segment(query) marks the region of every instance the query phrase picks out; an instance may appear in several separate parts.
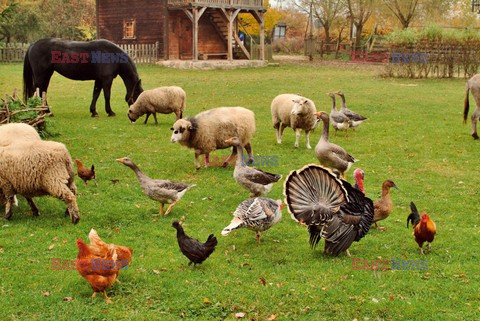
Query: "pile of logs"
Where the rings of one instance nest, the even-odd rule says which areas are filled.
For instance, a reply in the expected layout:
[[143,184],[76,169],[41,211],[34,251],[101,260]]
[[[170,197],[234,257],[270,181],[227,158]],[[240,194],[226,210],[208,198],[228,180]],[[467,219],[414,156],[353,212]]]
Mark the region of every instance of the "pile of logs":
[[40,97],[40,105],[32,107],[21,101],[17,95],[17,90],[15,89],[12,96],[6,95],[4,100],[0,98],[0,125],[13,122],[23,122],[37,128],[37,130],[45,130],[45,117],[52,115],[46,101],[46,94],[44,91],[41,97],[40,95],[38,87],[33,98],[34,99]]

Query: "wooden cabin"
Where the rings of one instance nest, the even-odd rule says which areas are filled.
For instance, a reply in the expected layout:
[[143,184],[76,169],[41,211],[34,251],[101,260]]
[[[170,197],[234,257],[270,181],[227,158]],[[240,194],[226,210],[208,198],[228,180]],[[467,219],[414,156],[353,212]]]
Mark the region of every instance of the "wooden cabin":
[[158,56],[166,60],[182,59],[195,61],[199,59],[250,59],[250,53],[238,36],[239,26],[238,13],[251,13],[260,26],[260,59],[264,61],[264,11],[263,0],[96,0],[97,16],[97,39],[106,39],[118,44],[159,44]]

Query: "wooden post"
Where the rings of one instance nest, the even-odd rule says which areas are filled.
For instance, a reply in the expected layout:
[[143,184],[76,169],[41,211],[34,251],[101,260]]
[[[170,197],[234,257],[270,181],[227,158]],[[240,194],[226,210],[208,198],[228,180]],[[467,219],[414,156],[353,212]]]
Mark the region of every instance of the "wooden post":
[[227,11],[228,15],[228,39],[227,37],[228,43],[228,59],[229,61],[233,61],[232,39],[233,23],[232,15],[232,11],[230,10]]
[[197,17],[198,13],[198,9],[195,7],[191,10],[193,10],[193,61],[198,61],[198,19]]
[[265,59],[265,37],[264,33],[265,33],[264,14],[265,13],[261,12],[259,14],[261,22],[260,25],[260,58],[263,62]]

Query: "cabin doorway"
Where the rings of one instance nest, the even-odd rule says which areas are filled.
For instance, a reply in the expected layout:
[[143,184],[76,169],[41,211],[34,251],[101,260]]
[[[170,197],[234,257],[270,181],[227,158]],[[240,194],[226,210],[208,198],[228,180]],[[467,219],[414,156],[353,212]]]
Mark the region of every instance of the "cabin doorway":
[[176,10],[174,11],[169,11],[169,46],[168,51],[169,55],[169,59],[182,59],[188,60],[192,59],[193,53],[192,54],[193,49],[192,48],[193,44],[192,23],[185,13],[181,11]]

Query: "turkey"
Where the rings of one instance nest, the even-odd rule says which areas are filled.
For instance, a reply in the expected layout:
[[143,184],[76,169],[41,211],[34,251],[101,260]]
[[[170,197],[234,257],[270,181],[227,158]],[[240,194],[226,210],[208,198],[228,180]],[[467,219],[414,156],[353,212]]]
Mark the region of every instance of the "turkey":
[[[372,201],[364,196],[361,190],[353,187],[347,182],[338,178],[330,170],[315,164],[310,164],[299,170],[293,171],[287,177],[284,188],[285,201],[289,212],[294,220],[307,226],[310,234],[310,244],[312,248],[316,247],[321,238],[325,239],[324,253],[329,255],[336,256],[343,252],[349,255],[348,249],[353,242],[358,241],[368,233],[373,220],[374,210]],[[363,176],[358,174],[357,179],[363,180]],[[357,184],[362,185],[358,180]]]
[[256,231],[256,238],[258,243],[260,243],[260,232],[265,231],[280,221],[282,214],[282,200],[275,200],[267,198],[250,198],[239,204],[233,215],[234,217],[230,224],[222,230],[222,235],[224,236],[228,235],[233,230],[244,227],[251,230]]

